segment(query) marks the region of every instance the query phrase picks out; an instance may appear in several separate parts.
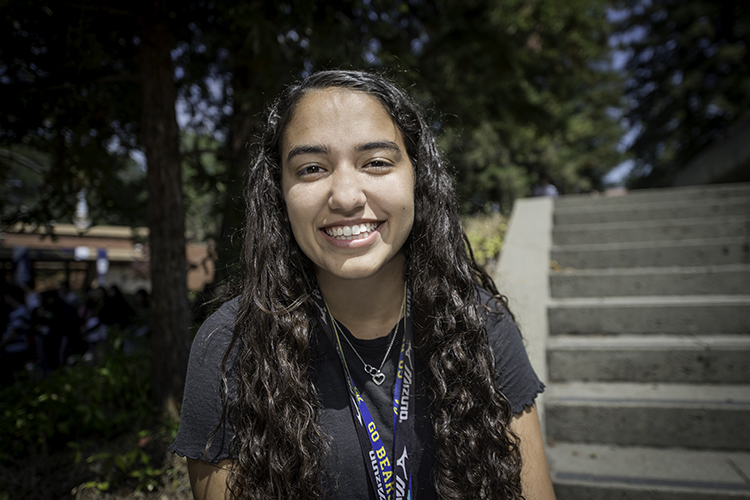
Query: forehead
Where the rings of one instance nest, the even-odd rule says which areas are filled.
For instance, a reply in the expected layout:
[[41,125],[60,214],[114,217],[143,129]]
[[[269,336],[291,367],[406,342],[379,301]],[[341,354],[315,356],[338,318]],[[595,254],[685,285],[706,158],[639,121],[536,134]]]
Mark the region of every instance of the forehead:
[[342,88],[328,88],[309,91],[297,104],[281,137],[281,150],[283,159],[285,152],[293,147],[301,145],[323,145],[331,147],[339,146],[377,139],[390,140],[396,142],[403,147],[403,141],[399,129],[380,101],[367,93]]

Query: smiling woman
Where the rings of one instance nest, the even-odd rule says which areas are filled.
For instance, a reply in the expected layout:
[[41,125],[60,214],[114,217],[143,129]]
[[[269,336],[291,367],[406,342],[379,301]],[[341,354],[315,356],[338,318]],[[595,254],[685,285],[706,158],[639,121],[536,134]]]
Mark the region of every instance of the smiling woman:
[[178,437],[170,450],[187,457],[195,498],[301,498],[394,499],[554,498],[533,399],[544,388],[532,370],[513,319],[490,277],[474,262],[466,246],[450,179],[421,113],[407,94],[381,76],[360,72],[334,71],[317,73],[289,89],[271,106],[260,148],[248,175],[244,257],[245,273],[234,296],[204,323],[193,344]]
[[320,288],[342,289],[351,280],[369,279],[376,285],[386,280],[395,283],[403,280],[405,259],[403,246],[411,231],[414,217],[414,174],[400,131],[377,99],[365,93],[331,88],[312,92],[300,101],[281,141],[282,172],[282,189],[294,237],[303,252],[313,263]]

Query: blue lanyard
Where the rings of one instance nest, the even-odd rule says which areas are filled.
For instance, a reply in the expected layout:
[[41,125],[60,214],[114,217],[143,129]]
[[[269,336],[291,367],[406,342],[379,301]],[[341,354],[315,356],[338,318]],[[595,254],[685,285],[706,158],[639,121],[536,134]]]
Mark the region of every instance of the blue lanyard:
[[[413,498],[412,489],[410,455],[414,426],[413,396],[414,376],[414,364],[412,346],[412,324],[410,314],[410,294],[407,289],[405,296],[406,303],[404,321],[404,331],[394,389],[393,404],[394,417],[393,421],[395,466],[385,447],[369,410],[354,382],[343,353],[337,326],[327,307],[323,308],[318,304],[320,323],[324,330],[336,340],[335,344],[345,373],[350,394],[350,404],[365,462],[376,497],[380,500],[409,500]],[[323,301],[319,293],[314,296]],[[327,318],[324,311],[328,311]]]

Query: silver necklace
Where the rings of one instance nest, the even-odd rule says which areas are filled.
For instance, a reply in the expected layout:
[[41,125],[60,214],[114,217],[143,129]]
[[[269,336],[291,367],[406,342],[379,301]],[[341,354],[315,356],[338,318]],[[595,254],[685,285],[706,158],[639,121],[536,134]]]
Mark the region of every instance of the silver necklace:
[[[386,375],[381,371],[388,357],[393,345],[394,344],[399,323],[398,321],[391,334],[391,339],[387,350],[379,368],[377,368],[365,362],[361,355],[358,352],[345,334],[341,333],[341,335],[345,340],[363,364],[364,368],[364,371],[370,375],[374,383],[379,386],[385,381]],[[399,319],[403,313],[405,300],[405,296],[404,298],[399,315]],[[335,319],[333,323],[338,335],[339,331],[337,324],[338,323]]]

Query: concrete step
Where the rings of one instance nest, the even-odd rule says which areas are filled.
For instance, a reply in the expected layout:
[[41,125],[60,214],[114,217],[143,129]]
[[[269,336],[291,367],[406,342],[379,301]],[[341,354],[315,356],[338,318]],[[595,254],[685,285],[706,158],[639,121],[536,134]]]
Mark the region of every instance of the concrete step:
[[624,382],[647,383],[651,382],[709,384],[750,384],[750,336],[698,336],[656,335],[652,336],[554,336],[549,338],[547,344],[548,377],[551,382]]
[[562,196],[555,200],[555,208],[567,208],[589,206],[621,206],[647,202],[650,203],[684,201],[693,201],[745,197],[750,198],[750,183],[734,183],[733,184],[671,188],[666,188],[631,190],[624,195],[606,196],[599,194],[571,195]]
[[603,444],[623,446],[673,447],[735,451],[750,451],[750,385],[723,386],[711,385],[611,383],[574,383],[550,383],[545,392],[545,408],[547,436],[552,442],[561,441],[592,444]]
[[555,225],[602,223],[613,222],[680,219],[702,217],[750,216],[750,197],[696,201],[656,202],[657,203],[646,202],[623,206],[602,206],[596,205],[580,207],[555,207],[553,216]]
[[609,334],[693,334],[707,335],[726,334],[750,334],[750,295],[717,295],[715,296],[654,296],[550,299],[548,307],[550,334],[581,334],[586,335]]
[[546,345],[547,391],[543,402],[550,464],[558,499],[701,499],[750,498],[750,252],[750,183],[633,192],[623,197],[561,197],[555,201],[548,315],[550,336]]
[[549,444],[547,454],[556,494],[558,500],[723,500],[750,499],[750,453],[675,449],[656,449],[637,447],[623,447],[561,443]]
[[568,267],[580,269],[585,268],[691,266],[740,264],[750,264],[750,238],[746,237],[690,240],[623,243],[612,243],[577,245],[552,246],[551,259],[563,268]]
[[606,223],[580,224],[571,224],[553,227],[553,245],[570,245],[627,242],[720,238],[750,236],[750,217],[737,216],[735,217],[704,217],[685,219],[642,221],[634,222],[630,221]]
[[617,296],[658,295],[710,295],[719,294],[728,295],[741,294],[750,295],[750,264],[736,264],[721,266],[612,268],[608,269],[564,269],[550,274],[550,293],[552,297],[586,297]]

